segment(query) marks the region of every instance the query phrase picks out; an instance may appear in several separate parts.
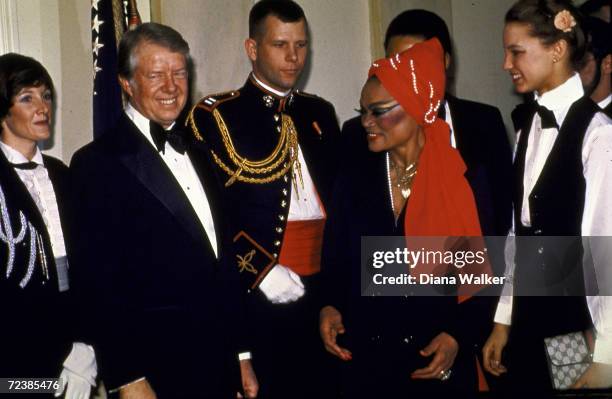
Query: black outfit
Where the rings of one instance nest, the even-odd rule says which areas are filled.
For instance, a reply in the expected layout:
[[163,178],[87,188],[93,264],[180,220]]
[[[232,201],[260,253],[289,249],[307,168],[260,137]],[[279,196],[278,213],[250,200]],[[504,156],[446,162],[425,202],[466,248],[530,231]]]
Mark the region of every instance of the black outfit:
[[[236,254],[245,257],[252,251],[254,255],[249,263],[255,268],[241,273],[245,288],[251,290],[248,299],[249,324],[252,329],[247,350],[252,352],[254,369],[260,384],[260,396],[264,398],[277,397],[317,397],[321,370],[319,359],[323,354],[323,347],[318,336],[319,284],[318,273],[301,277],[305,287],[305,296],[290,304],[271,304],[256,287],[277,262],[284,238],[293,187],[291,168],[287,172],[264,184],[249,183],[236,180],[223,191],[223,197],[229,208]],[[218,112],[225,121],[229,134],[238,154],[250,160],[261,160],[271,154],[279,141],[284,115],[290,116],[297,131],[299,145],[302,152],[309,172],[324,208],[328,205],[336,168],[336,144],[340,133],[333,105],[321,98],[296,90],[282,98],[265,90],[251,76],[241,89],[205,98],[198,103],[191,114],[195,135],[207,143],[213,152],[227,165],[234,166],[223,143],[220,127],[215,120],[214,113]],[[221,181],[226,182],[231,178],[218,164],[215,169]],[[237,260],[233,267],[241,268]],[[289,153],[282,164],[289,161]]]
[[[0,377],[59,377],[63,362],[70,352],[74,338],[73,314],[69,308],[70,304],[69,290],[60,292],[57,269],[49,235],[43,217],[27,189],[0,150],[0,185],[3,195],[1,206],[0,230],[0,312],[3,318],[0,348]],[[68,245],[70,207],[69,202],[68,168],[60,161],[52,157],[42,156],[55,192],[65,241]],[[10,228],[13,238],[18,238],[19,232],[23,230],[25,234],[14,247],[14,260],[9,262],[10,251],[7,242],[7,233]],[[27,278],[31,255],[35,256],[31,278]],[[32,251],[32,233],[37,247]],[[25,226],[21,224],[20,213],[25,217]],[[10,227],[6,223],[6,217],[10,218]]]
[[224,262],[228,248],[223,205],[218,193],[216,181],[201,143],[187,143],[187,151],[203,186],[212,212],[218,245],[218,260],[205,232],[186,195],[155,149],[127,116],[123,114],[115,127],[76,153],[72,160],[71,171],[77,199],[76,214],[80,237],[76,253],[78,265],[79,300],[87,314],[99,315],[100,322],[90,327],[89,336],[95,347],[101,377],[111,390],[143,377],[147,379],[160,398],[214,398],[235,397],[235,382],[239,377],[236,334],[241,325],[243,309],[236,271]]
[[[512,154],[501,115],[497,108],[484,104],[457,98],[447,93],[446,98],[450,111],[457,148],[467,167],[465,175],[474,195],[483,236],[506,236],[510,228],[512,219]],[[482,361],[482,348],[492,328],[492,322],[497,302],[497,288],[490,288],[487,295],[473,297],[459,308],[463,322],[458,340],[461,346],[472,346],[474,355]],[[358,118],[353,118],[344,124],[342,134],[345,148],[349,148],[351,152],[367,152],[366,134]],[[503,245],[501,240],[487,240],[488,252],[494,274],[500,277],[504,272]],[[493,379],[489,379],[490,385],[494,384]],[[439,108],[444,111],[444,105]]]
[[[583,331],[591,327],[591,320],[586,302],[582,263],[581,224],[584,206],[586,184],[583,173],[582,156],[583,141],[587,128],[598,108],[589,98],[583,97],[571,106],[541,173],[529,197],[531,227],[524,227],[521,222],[521,210],[523,206],[523,179],[528,139],[535,111],[525,111],[526,106],[521,106],[523,114],[530,116],[522,121],[521,132],[515,161],[514,206],[517,246],[514,280],[515,295],[512,312],[512,326],[507,350],[509,378],[516,383],[509,385],[515,389],[550,390],[552,387],[547,366],[543,342],[544,338],[577,331]],[[536,292],[543,296],[524,296]]]
[[361,296],[361,236],[404,236],[404,213],[396,224],[391,206],[386,166],[385,154],[361,151],[348,157],[338,176],[325,233],[322,266],[325,279],[325,305],[332,305],[341,312],[347,333],[338,337],[338,343],[352,352],[353,360],[338,365],[342,370],[341,390],[347,398],[360,397],[404,397],[408,394],[418,392],[429,395],[447,393],[458,390],[476,392],[477,384],[475,369],[470,362],[470,352],[461,347],[452,369],[453,376],[447,381],[433,380],[414,380],[409,377],[412,372],[429,364],[432,358],[425,358],[418,353],[438,334],[445,332],[456,338],[459,331],[457,316],[458,305],[456,296],[437,296],[375,297]]

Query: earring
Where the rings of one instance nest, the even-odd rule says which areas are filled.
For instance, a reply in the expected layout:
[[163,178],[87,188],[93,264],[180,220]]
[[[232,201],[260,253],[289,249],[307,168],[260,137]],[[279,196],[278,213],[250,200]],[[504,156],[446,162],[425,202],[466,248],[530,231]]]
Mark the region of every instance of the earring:
[[559,61],[558,58],[554,57],[552,61],[554,62],[552,63],[557,63]]

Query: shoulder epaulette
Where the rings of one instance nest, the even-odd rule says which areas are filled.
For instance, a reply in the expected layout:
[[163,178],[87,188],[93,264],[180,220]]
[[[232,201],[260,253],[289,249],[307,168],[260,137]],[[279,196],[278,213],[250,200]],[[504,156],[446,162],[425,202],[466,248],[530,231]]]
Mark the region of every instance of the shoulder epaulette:
[[300,90],[295,90],[294,92],[296,95],[310,99],[313,99],[327,104],[332,105],[329,101],[315,94],[308,93]]
[[209,112],[213,111],[214,109],[222,103],[232,99],[237,98],[240,94],[239,90],[230,91],[209,95],[203,98],[197,103],[196,107],[204,109]]

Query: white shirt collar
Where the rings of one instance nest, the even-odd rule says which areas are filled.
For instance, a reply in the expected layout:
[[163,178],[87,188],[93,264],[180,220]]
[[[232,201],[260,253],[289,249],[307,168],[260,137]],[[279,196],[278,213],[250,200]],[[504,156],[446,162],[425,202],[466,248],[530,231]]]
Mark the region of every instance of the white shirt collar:
[[552,111],[557,111],[571,106],[571,104],[581,98],[584,94],[582,83],[578,74],[574,72],[573,76],[557,87],[541,95],[536,92],[535,94],[535,98],[539,105],[543,106]]
[[266,90],[280,97],[286,97],[291,91],[291,89],[284,92],[275,89],[264,83],[259,79],[258,79],[256,75],[253,71],[251,74],[253,78],[257,83],[259,85],[265,89]]
[[[134,123],[139,130],[155,148],[155,144],[152,138],[150,131],[150,120],[143,115],[128,102],[124,110],[129,119]],[[172,128],[176,122],[175,121],[167,130]]]
[[612,94],[609,94],[605,99],[598,103],[598,106],[603,109],[604,108],[609,105],[612,101]]
[[0,141],[0,148],[9,162],[13,164],[26,163],[31,161],[43,166],[44,166],[43,158],[40,149],[36,147],[34,156],[32,160],[28,160],[25,156],[18,151],[6,144]]

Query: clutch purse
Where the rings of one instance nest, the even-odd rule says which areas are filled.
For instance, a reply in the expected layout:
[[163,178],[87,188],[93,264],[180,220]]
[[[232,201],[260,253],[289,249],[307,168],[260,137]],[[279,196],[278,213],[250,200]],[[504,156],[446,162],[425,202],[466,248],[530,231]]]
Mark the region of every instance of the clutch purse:
[[590,352],[584,332],[581,331],[547,338],[544,339],[546,349],[546,353],[552,382],[555,389],[560,390],[568,389],[588,368],[592,362],[592,353]]

